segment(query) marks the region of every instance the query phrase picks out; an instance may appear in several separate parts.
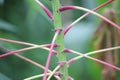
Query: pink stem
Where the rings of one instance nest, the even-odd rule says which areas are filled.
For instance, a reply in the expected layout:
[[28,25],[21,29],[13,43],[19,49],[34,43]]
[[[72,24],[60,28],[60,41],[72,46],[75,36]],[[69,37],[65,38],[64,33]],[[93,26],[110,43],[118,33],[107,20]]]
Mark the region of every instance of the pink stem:
[[[116,70],[120,70],[120,68],[106,62],[100,60],[86,55],[87,56],[83,56],[85,57],[95,61],[107,66],[108,66]],[[73,58],[71,59],[67,62],[69,65],[73,63],[73,62],[77,60],[78,59]],[[82,54],[81,53],[81,55],[82,55]],[[84,54],[83,53],[83,55],[84,55]]]
[[13,51],[11,51],[7,53],[0,55],[0,58],[2,58],[6,56],[10,56],[9,55],[21,52],[28,50],[29,50],[34,47],[28,47],[30,48],[25,48]]
[[[50,48],[51,46],[51,44],[45,44],[45,48],[46,47]],[[54,47],[58,47],[60,45],[54,44]]]
[[37,4],[41,7],[51,20],[53,20],[53,15],[49,9],[42,4],[39,0],[35,0]]
[[[37,46],[41,46],[39,45],[30,43],[19,41],[13,40],[2,38],[0,38],[0,41],[2,41],[14,43],[25,45],[30,46],[34,46],[32,47]],[[47,47],[50,48],[51,44],[44,44],[43,47]],[[54,47],[58,47],[60,45],[54,44]],[[53,53],[57,54],[57,52],[53,50]]]
[[47,76],[47,74],[50,62],[53,50],[56,39],[56,38],[58,35],[60,31],[61,30],[56,30],[55,35],[52,41],[50,49],[46,63],[45,69],[44,72],[43,80],[46,80]]
[[[25,51],[30,50],[35,48],[37,47],[27,47],[29,48],[18,49],[20,50],[11,51],[7,53],[0,55],[0,59],[1,58],[14,54]],[[58,53],[54,50],[51,51],[56,54]]]
[[[96,13],[94,13],[91,11],[87,9],[84,11],[90,11],[88,12],[92,13],[97,16],[98,14],[98,17],[107,22],[117,29],[118,30],[120,30],[120,26],[116,24],[110,20],[103,16]],[[81,8],[84,9],[82,7],[74,6],[66,6],[62,7],[58,10],[62,11],[66,10],[69,9],[67,10],[72,9],[76,9],[81,10]]]
[[90,59],[91,59],[104,65],[108,66],[112,68],[120,71],[120,68],[108,63],[95,58],[93,58],[89,56],[86,57]]
[[1,41],[9,42],[14,43],[25,45],[30,46],[36,46],[36,44],[29,43],[20,41],[13,40],[2,38],[0,38]]
[[[108,1],[107,1],[104,3],[93,9],[91,10],[95,11],[99,9],[112,2],[114,0],[110,0]],[[66,27],[64,31],[64,35],[72,28],[74,24],[70,24],[70,25]],[[82,16],[85,17],[89,15],[91,13],[89,12],[86,13]],[[68,10],[68,9],[64,9],[67,10]],[[68,8],[70,9],[72,8]]]

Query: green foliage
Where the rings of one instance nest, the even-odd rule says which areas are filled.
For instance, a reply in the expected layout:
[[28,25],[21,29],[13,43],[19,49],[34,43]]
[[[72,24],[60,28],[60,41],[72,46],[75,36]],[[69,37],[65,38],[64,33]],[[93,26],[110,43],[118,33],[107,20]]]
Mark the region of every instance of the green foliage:
[[[1,13],[0,16],[1,20],[0,21],[0,37],[17,40],[29,42],[39,44],[50,43],[51,40],[53,35],[53,26],[51,23],[51,22],[41,8],[32,0],[26,0],[28,1],[22,0],[6,0],[2,6],[1,5],[0,12]],[[0,72],[4,73],[4,75],[9,77],[10,79],[15,80],[21,80],[27,77],[39,74],[43,72],[43,70],[38,68],[31,64],[27,62],[22,60],[15,56],[12,56],[8,57],[1,59],[0,70]],[[45,65],[45,61],[47,56],[47,51],[46,51],[39,49],[34,49],[36,50],[32,50],[21,53],[23,55],[35,61],[44,65]],[[22,48],[27,46],[22,46],[10,43],[5,43],[7,42],[0,41],[0,45],[10,49],[11,50],[21,49]],[[51,63],[51,68],[54,68],[55,64],[55,57],[54,55],[52,59],[53,63]],[[3,80],[8,80],[3,78],[5,77],[1,75],[0,80],[5,79]]]
[[[11,39],[28,42],[38,44],[46,44],[51,42],[54,33],[53,29],[53,25],[52,22],[45,13],[38,5],[38,4],[33,1],[35,0],[0,0],[0,37],[4,38]],[[0,59],[0,80],[23,80],[24,78],[43,73],[43,70],[13,55]],[[95,31],[96,23],[97,21],[93,20],[92,16],[90,18],[83,21],[84,22],[79,22],[79,24],[74,26],[76,28],[72,28],[72,29],[65,37],[65,47],[72,49],[74,49],[80,52],[87,53],[85,52],[94,50],[93,44],[89,44],[90,41],[93,33]],[[101,66],[95,62],[85,58],[77,61],[70,65],[69,70],[70,76],[71,76],[77,80],[100,80],[101,74],[100,75],[101,70]],[[48,51],[45,51],[41,49],[37,49],[33,50],[27,51],[20,53],[20,54],[29,58],[43,65],[45,65],[46,59],[47,59]],[[27,46],[23,46],[16,44],[0,41],[0,46],[3,46],[11,50],[15,50],[20,49],[25,47]],[[51,60],[50,69],[53,70],[56,65],[57,60],[55,56],[53,55]],[[41,0],[42,4],[43,2],[51,11],[51,4],[50,0]],[[75,19],[79,17],[79,16],[83,14],[83,12],[77,11],[73,12],[73,19]],[[107,0],[93,0],[94,5],[99,5]],[[73,3],[74,4],[81,6],[83,1],[85,0],[74,0]],[[67,59],[69,59],[75,56],[76,55],[67,54]],[[109,5],[97,11],[100,13],[107,7],[112,5]],[[0,54],[2,54],[6,53],[6,51],[2,51],[0,48]],[[91,8],[91,6],[90,6],[85,3],[82,5],[86,4],[84,5]],[[117,76],[119,80],[120,73],[118,72]],[[120,0],[116,0],[119,1],[120,4]],[[119,61],[119,65],[120,67],[120,63]],[[90,19],[90,22],[86,22],[89,21]],[[78,3],[82,2],[81,3],[81,4]],[[117,7],[120,8],[120,6]],[[35,79],[38,80],[40,79]]]
[[11,79],[7,77],[1,73],[0,72],[0,76],[2,79],[0,80],[11,80]]

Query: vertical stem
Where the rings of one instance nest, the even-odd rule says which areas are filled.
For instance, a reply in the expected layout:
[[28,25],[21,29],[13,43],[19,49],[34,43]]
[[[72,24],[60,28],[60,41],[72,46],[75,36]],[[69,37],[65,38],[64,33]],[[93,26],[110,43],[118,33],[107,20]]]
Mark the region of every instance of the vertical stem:
[[44,73],[43,80],[46,80],[47,76],[47,74],[50,63],[52,55],[52,51],[54,47],[55,42],[60,31],[61,30],[56,30],[55,34],[52,41],[50,49],[46,63],[45,69],[46,68],[44,71]]
[[[54,21],[54,25],[56,30],[58,29],[62,29],[62,24],[61,15],[59,11],[57,11],[60,6],[60,1],[58,0],[52,0],[53,12]],[[58,48],[58,58],[59,62],[66,62],[66,55],[62,52],[64,48],[64,38],[63,40],[64,36],[63,33],[61,32],[63,31],[61,31],[58,36],[56,40],[56,43],[60,45]],[[61,75],[62,80],[67,80],[68,76],[68,68],[66,63],[65,65],[63,65],[60,69],[61,74],[62,72],[62,77]]]

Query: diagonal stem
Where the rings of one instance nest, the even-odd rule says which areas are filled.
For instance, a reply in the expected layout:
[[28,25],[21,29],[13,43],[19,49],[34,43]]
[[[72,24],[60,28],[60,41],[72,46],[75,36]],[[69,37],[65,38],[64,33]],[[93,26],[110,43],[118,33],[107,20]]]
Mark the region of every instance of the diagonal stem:
[[35,0],[36,3],[41,7],[51,20],[53,20],[53,15],[49,9],[42,4],[39,0]]
[[[83,54],[73,50],[69,50],[69,52],[74,53],[79,55],[81,56],[78,56],[69,60],[68,63],[69,64],[70,64],[75,61],[83,57],[85,57],[100,63],[110,67],[117,70],[120,70],[120,68],[108,63],[95,58],[89,56],[87,56],[91,54],[86,53],[88,54]],[[100,50],[102,51],[98,51],[100,52],[104,52],[106,50]],[[106,51],[108,51],[107,48]],[[120,48],[120,47],[119,46],[119,48]],[[116,48],[115,47],[115,49],[116,49]],[[97,52],[96,51],[96,53],[97,53]]]
[[50,62],[53,50],[55,42],[57,37],[60,32],[60,30],[56,30],[55,34],[52,41],[50,49],[46,63],[45,69],[44,72],[43,80],[46,80],[47,76],[47,74]]
[[59,11],[70,10],[71,9],[75,9],[85,11],[93,14],[97,16],[103,20],[107,22],[117,29],[118,30],[120,30],[120,26],[116,24],[110,20],[103,16],[93,11],[83,7],[73,6],[64,6],[60,8],[59,7]]
[[60,67],[59,64],[51,73],[48,78],[47,80],[50,80],[51,78],[54,74]]
[[[12,54],[19,58],[28,62],[38,67],[43,69],[44,71],[45,69],[45,67],[38,63],[28,58],[21,55],[17,53],[16,54]],[[0,45],[0,49],[4,50],[6,52],[10,52],[10,50],[1,46]],[[48,69],[49,74],[50,73],[54,73],[52,71]],[[56,79],[60,77],[56,75],[55,75],[54,75]]]
[[117,47],[112,47],[104,49],[94,51],[86,53],[86,55],[90,55],[103,52],[109,51],[113,50],[120,49],[120,46],[115,46]]
[[19,41],[13,40],[2,38],[0,38],[0,41],[10,42],[13,43],[25,45],[30,46],[38,46],[40,45],[30,43]]
[[[64,31],[64,36],[76,23],[84,18],[90,14],[90,12],[88,12],[86,13],[79,18],[77,19],[68,26],[66,27]],[[113,0],[109,0],[105,2],[97,7],[91,10],[95,11],[99,9],[112,2],[113,2]]]
[[[8,52],[4,54],[0,55],[0,59],[1,58],[14,54],[25,51],[38,48],[41,48],[49,51],[50,49],[43,46],[45,45],[39,45],[41,46],[37,46],[29,47],[17,50]],[[54,50],[51,51],[56,54],[58,53]]]
[[[39,74],[41,75],[37,75],[29,77],[30,78],[26,78],[23,80],[31,80],[42,77],[45,75],[43,74]],[[48,73],[46,74],[47,76],[51,74],[52,73]]]

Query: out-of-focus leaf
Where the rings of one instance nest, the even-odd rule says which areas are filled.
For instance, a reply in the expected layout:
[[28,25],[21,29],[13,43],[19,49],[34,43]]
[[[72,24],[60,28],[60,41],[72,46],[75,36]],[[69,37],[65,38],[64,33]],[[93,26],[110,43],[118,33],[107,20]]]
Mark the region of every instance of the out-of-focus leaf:
[[120,5],[119,7],[120,0],[115,0],[113,4],[113,7],[115,11],[116,9],[116,13],[118,17],[117,18],[118,22],[117,22],[120,26]]
[[[98,39],[96,45],[95,44],[95,49],[98,49],[96,50],[101,49],[108,48],[116,46],[119,46],[119,39],[120,41],[119,37],[120,35],[119,31],[112,26],[108,23],[103,21],[101,21],[101,23],[96,31],[95,35],[94,35],[96,38],[96,35]],[[103,60],[104,61],[113,65],[117,65],[118,63],[118,50],[114,50],[112,51],[107,51],[102,53],[98,55],[99,59]],[[112,79],[112,80],[116,78],[116,71],[113,69],[107,66],[102,65],[104,66],[102,66],[102,70],[101,74],[102,80],[108,80]],[[103,13],[103,15],[115,23],[117,22],[117,18],[115,10],[112,8],[106,8]]]
[[7,32],[12,32],[16,33],[16,31],[15,26],[5,21],[1,20],[0,21],[0,30],[9,31]]
[[0,80],[12,80],[3,74],[1,73],[0,73]]
[[5,0],[0,0],[0,6],[3,5]]
[[89,74],[91,78],[91,80],[101,80],[101,65],[100,67],[101,64],[95,62],[95,61],[87,59],[86,61],[87,63],[86,64],[88,65],[86,65],[89,72]]
[[[87,52],[88,46],[88,44],[89,40],[90,42],[91,36],[93,33],[93,32],[95,29],[93,25],[93,23],[87,22],[80,22],[80,23],[74,26],[65,36],[65,44],[66,48],[72,49],[77,51],[80,52],[84,53]],[[79,79],[84,80],[88,80],[88,79],[92,80],[96,80],[93,78],[94,76],[91,77],[91,74],[96,73],[94,72],[90,73],[89,70],[95,69],[96,71],[98,70],[92,67],[95,65],[91,65],[89,61],[87,60],[89,59],[83,58],[85,59],[80,59],[76,61],[72,64],[70,66],[70,70],[69,68],[70,72],[69,70],[71,76],[76,80],[81,80]],[[71,54],[67,54],[67,58],[69,59],[71,58],[76,56],[72,54]],[[98,74],[95,75],[98,77]]]
[[[117,10],[118,10],[120,9],[119,2],[120,4],[120,0],[115,0],[113,4],[113,7]],[[120,12],[119,10],[118,13],[119,12]]]
[[65,36],[65,44],[67,48],[68,48],[82,52],[86,52],[87,51],[86,48],[88,46],[88,42],[90,41],[91,36],[93,33],[95,29],[93,25],[95,23],[87,22],[80,22],[80,23],[74,26]]
[[[8,23],[14,24],[16,28],[15,29],[17,34],[19,34],[19,36],[15,36],[2,31],[0,33],[0,37],[4,37],[5,38],[17,40],[29,42],[39,44],[50,43],[52,39],[53,33],[53,26],[51,22],[47,16],[44,12],[38,5],[38,4],[33,1],[35,0],[26,0],[28,1],[21,0],[19,3],[19,0],[10,0],[12,1],[7,0],[5,4],[5,7],[3,7],[3,12],[7,13],[5,14],[4,15],[5,19],[2,19],[10,22]],[[43,72],[43,70],[25,61],[18,58],[13,55],[6,57],[1,59],[0,70],[0,72],[5,72],[3,73],[12,79],[15,80],[22,80],[27,77],[34,76],[32,75],[37,75]],[[39,49],[34,49],[36,50],[25,51],[27,52],[22,52],[21,54],[43,65],[45,65],[45,63],[47,56],[48,51],[43,50]],[[1,45],[11,50],[14,50],[23,48],[23,46],[21,46],[11,43],[0,41],[0,45]],[[52,60],[52,62],[50,66],[50,69],[54,70],[53,69],[57,63],[55,62],[56,60],[55,56],[53,54],[51,62]],[[25,45],[24,47],[26,47]],[[26,5],[28,6],[25,6]],[[21,67],[22,66],[24,67]]]
[[[7,39],[12,39],[34,43],[39,44],[50,43],[52,39],[54,31],[53,30],[53,26],[52,22],[44,12],[34,0],[3,0],[5,1],[3,5],[2,3],[2,8],[0,12],[2,15],[0,13],[0,15],[5,22],[9,22],[10,24],[15,25],[15,29],[17,35],[18,34],[20,35],[18,36],[12,34],[9,34],[3,31],[0,31],[0,37],[9,38]],[[18,58],[13,55],[11,55],[11,56],[3,58],[0,61],[0,72],[2,73],[13,80],[23,80],[24,78],[36,75],[43,73],[43,70],[29,63]],[[71,29],[71,30],[65,37],[65,45],[68,49],[69,48],[85,53],[87,49],[88,51],[88,43],[93,32],[94,29],[95,31],[95,27],[91,27],[96,25],[90,25],[96,23],[97,20],[93,23],[89,23],[85,22],[85,23],[81,25],[81,23]],[[95,62],[85,58],[83,59],[81,61],[81,59],[70,65],[69,71],[71,76],[75,78],[75,80],[100,80],[100,71],[101,69],[99,65]],[[31,50],[20,53],[20,54],[25,56],[43,65],[45,65],[45,63],[47,56],[48,51],[43,50],[39,49],[34,49],[36,50]],[[21,46],[11,43],[0,41],[0,45],[1,45],[11,50],[14,50],[22,48],[27,46]],[[79,0],[74,0],[76,4],[80,6],[85,6],[85,4],[88,8],[92,8],[89,6],[88,5],[89,1]],[[55,56],[53,54],[51,62],[50,69],[53,70],[53,69],[57,63],[57,60]],[[51,10],[51,4],[50,0],[40,0],[41,2]],[[90,0],[93,1],[97,6],[108,0]],[[75,16],[75,18],[79,18],[77,17],[80,16],[80,12],[78,10],[78,14],[74,15],[68,14],[71,16]],[[73,57],[75,57],[75,55],[70,54],[66,56],[69,59]],[[92,43],[89,48],[90,51],[93,48]],[[102,12],[103,8],[102,8],[97,12]],[[92,22],[94,20],[91,19],[90,17],[90,21]],[[5,29],[8,27],[3,27],[1,28]],[[39,79],[34,79],[36,80],[40,80],[41,78]],[[69,0],[69,1],[73,1],[73,0]],[[10,28],[10,32],[12,31]],[[118,12],[119,14],[119,9]],[[119,73],[118,76],[120,75]]]
[[29,7],[31,8],[39,12],[40,12],[40,14],[48,20],[49,23],[50,21],[47,15],[46,14],[38,4],[33,0],[28,0],[26,1],[30,4],[28,5],[32,5]]

